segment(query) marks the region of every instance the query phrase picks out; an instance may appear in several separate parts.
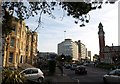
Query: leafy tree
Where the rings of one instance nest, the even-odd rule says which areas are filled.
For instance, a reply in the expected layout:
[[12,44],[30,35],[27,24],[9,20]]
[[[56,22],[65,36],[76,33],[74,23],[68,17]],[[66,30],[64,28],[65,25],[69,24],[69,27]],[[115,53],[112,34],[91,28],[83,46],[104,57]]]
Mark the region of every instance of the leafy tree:
[[54,60],[50,60],[48,61],[49,71],[49,75],[54,75],[54,74],[56,71],[56,61]]
[[66,56],[66,62],[72,62],[72,58],[74,57],[68,56]]
[[[61,6],[63,10],[67,11],[67,15],[70,16],[71,16],[76,19],[75,21],[76,25],[80,20],[80,27],[86,26],[85,25],[85,23],[88,23],[90,19],[89,11],[99,8],[102,8],[103,0],[82,0],[86,2],[67,2],[68,1],[66,0],[66,2],[61,2],[59,0],[52,2],[47,2],[47,0],[39,0],[39,2],[30,2],[30,0],[28,0],[25,2],[10,2],[13,0],[5,1],[3,0],[2,4],[3,14],[3,26],[2,28],[4,32],[3,33],[3,34],[7,34],[12,29],[10,24],[11,20],[11,16],[13,16],[15,11],[18,18],[22,20],[27,19],[32,16],[33,17],[38,14],[39,14],[39,16],[38,27],[34,30],[38,30],[37,29],[41,24],[42,13],[43,14],[47,14],[51,16],[53,18],[54,18],[54,14],[53,16],[52,12],[55,8],[55,7],[59,5],[60,6]],[[110,3],[112,4],[116,2],[118,0],[106,0],[105,4],[106,3]],[[6,24],[8,25],[5,25]]]
[[3,15],[2,26],[2,36],[5,37],[11,32],[13,28],[12,21],[12,15],[8,15],[10,14],[6,11],[4,17]]

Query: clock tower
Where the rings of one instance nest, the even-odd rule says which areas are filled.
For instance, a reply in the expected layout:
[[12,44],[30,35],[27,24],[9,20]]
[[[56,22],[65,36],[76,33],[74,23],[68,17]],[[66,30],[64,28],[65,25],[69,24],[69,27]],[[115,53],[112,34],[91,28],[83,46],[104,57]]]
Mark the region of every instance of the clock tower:
[[99,41],[99,50],[100,60],[102,61],[104,58],[104,53],[101,52],[104,52],[105,42],[105,35],[104,37],[105,32],[104,32],[102,23],[100,22],[98,27],[99,29],[98,33]]

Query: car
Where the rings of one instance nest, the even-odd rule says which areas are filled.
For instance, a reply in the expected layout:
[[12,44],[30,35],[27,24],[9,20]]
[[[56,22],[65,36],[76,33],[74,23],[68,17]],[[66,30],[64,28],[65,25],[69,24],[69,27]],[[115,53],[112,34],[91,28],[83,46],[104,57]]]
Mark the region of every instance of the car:
[[120,69],[120,66],[114,66],[110,69],[112,70],[116,69]]
[[44,75],[42,71],[38,68],[26,68],[26,69],[21,71],[20,74],[21,74],[25,77],[27,81],[31,81],[35,82],[42,83],[44,79]]
[[73,70],[75,70],[77,66],[77,64],[72,64],[70,69]]
[[65,64],[65,68],[68,69],[70,69],[71,65],[69,64]]
[[90,64],[86,63],[83,63],[84,66],[88,66]]
[[87,70],[86,67],[81,65],[82,66],[77,66],[75,70],[75,74],[87,74]]
[[109,83],[116,84],[114,83],[120,84],[120,69],[117,69],[113,70],[103,76],[103,79],[104,83]]

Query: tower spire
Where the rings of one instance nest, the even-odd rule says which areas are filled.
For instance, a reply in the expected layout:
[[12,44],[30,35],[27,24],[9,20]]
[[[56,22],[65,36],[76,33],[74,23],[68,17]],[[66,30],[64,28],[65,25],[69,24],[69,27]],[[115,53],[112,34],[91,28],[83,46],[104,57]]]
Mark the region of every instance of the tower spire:
[[98,27],[99,29],[98,33],[99,39],[99,47],[100,55],[100,59],[104,58],[104,55],[102,53],[103,49],[105,46],[105,35],[104,37],[105,32],[104,32],[102,23],[100,22]]
[[103,26],[101,22],[100,21],[98,28],[103,28]]

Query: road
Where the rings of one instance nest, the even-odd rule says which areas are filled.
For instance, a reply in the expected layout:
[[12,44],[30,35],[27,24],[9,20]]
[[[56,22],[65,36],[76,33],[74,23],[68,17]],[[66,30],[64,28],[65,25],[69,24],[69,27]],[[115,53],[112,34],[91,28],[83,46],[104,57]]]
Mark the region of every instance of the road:
[[64,73],[68,76],[75,81],[79,82],[80,84],[85,83],[95,83],[99,84],[97,83],[103,84],[103,80],[102,79],[103,75],[107,73],[109,71],[101,69],[92,67],[86,66],[88,73],[87,75],[76,75],[74,71],[69,69],[64,69]]

